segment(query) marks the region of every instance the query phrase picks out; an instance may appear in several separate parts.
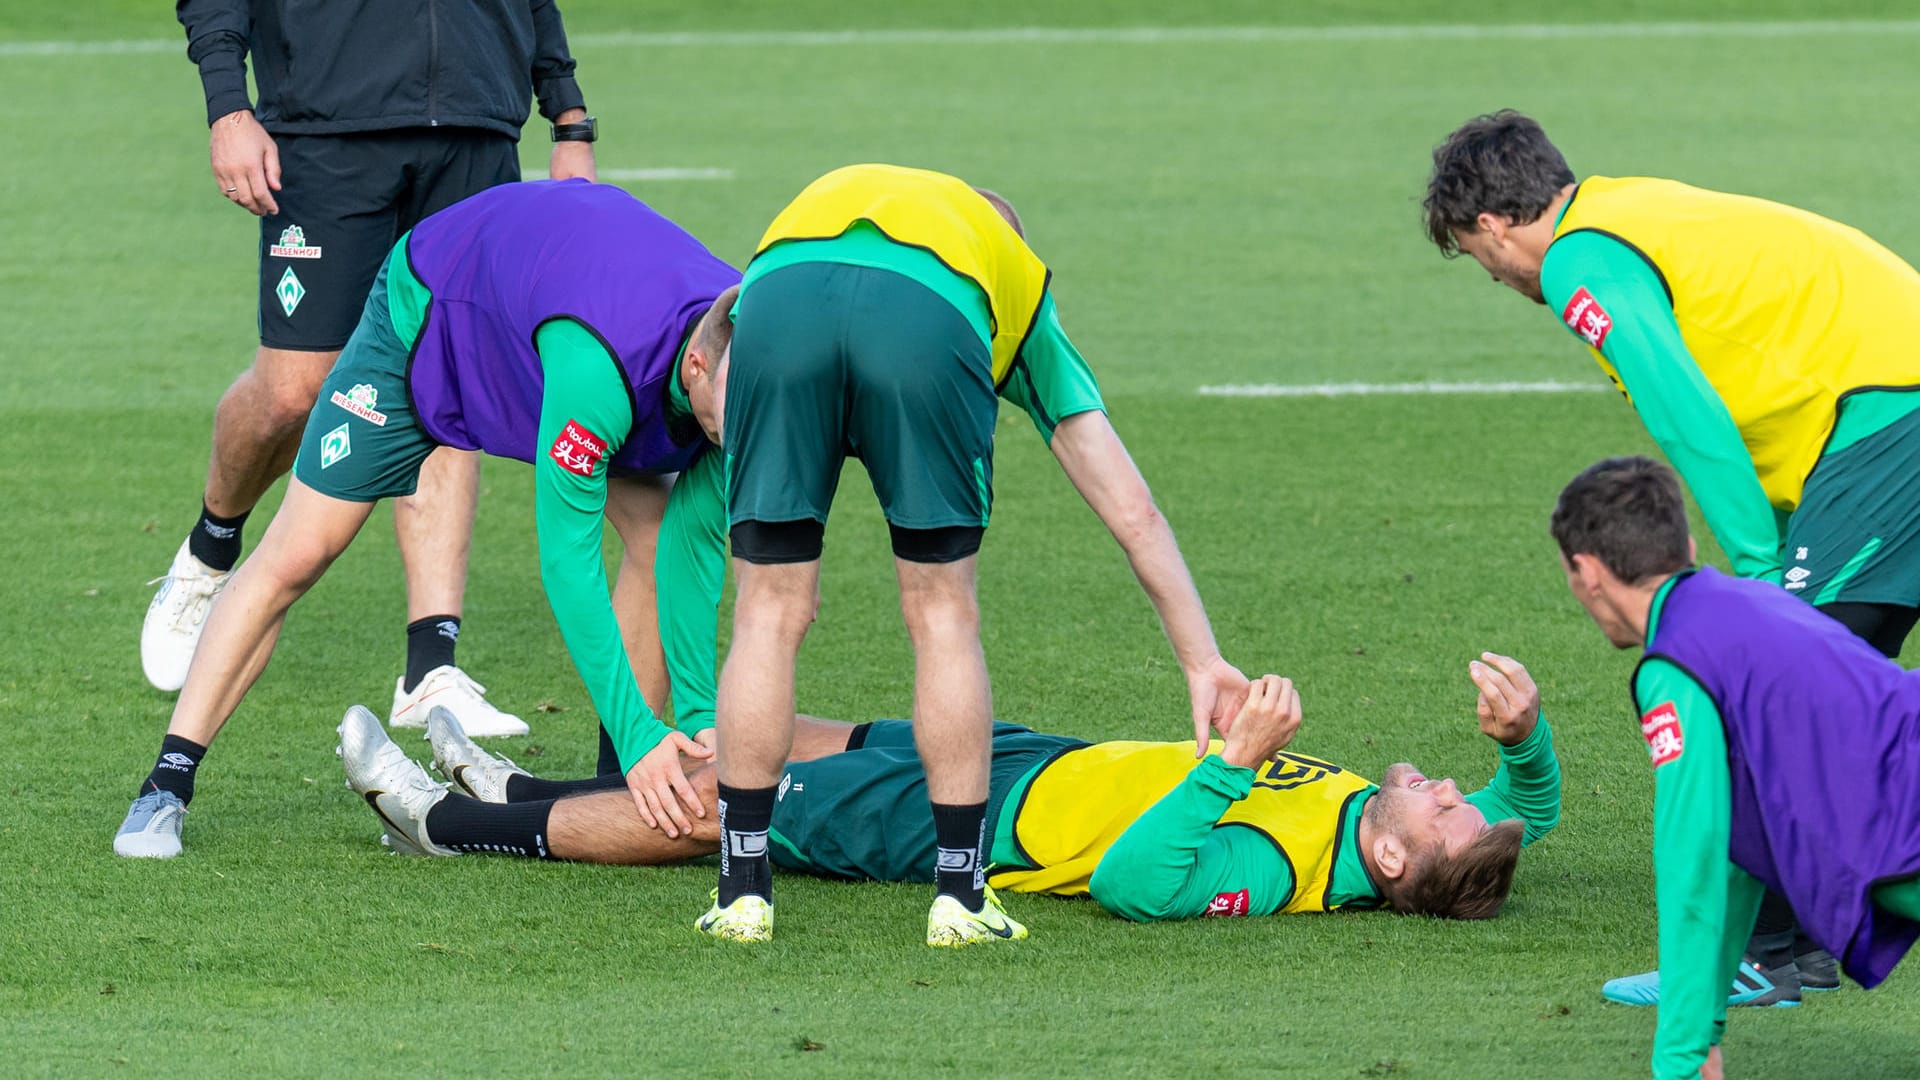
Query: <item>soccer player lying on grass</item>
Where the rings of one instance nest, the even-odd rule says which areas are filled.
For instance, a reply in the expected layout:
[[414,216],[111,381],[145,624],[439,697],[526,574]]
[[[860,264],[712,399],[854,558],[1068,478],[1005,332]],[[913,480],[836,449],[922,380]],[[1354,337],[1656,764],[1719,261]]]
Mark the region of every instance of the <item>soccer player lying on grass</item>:
[[[1116,915],[1144,920],[1375,908],[1461,918],[1491,918],[1507,897],[1520,848],[1553,828],[1559,811],[1559,767],[1533,682],[1521,663],[1488,653],[1471,665],[1481,729],[1499,744],[1499,767],[1490,785],[1469,795],[1404,763],[1391,766],[1377,786],[1332,763],[1285,751],[1300,722],[1300,701],[1288,679],[1260,678],[1214,750],[1196,763],[1193,742],[1086,742],[999,723],[993,731],[988,825],[992,884],[1004,890],[1091,896]],[[556,783],[535,778],[471,743],[446,711],[431,713],[428,729],[437,767],[467,794],[446,791],[387,737],[374,715],[356,705],[339,726],[347,781],[378,814],[394,851],[436,855],[484,852],[619,864],[658,864],[712,854],[720,848],[716,813],[675,839],[641,821],[632,798],[605,779]],[[802,717],[792,760],[781,777],[770,839],[773,860],[783,869],[847,878],[931,882],[936,868],[936,835],[909,723],[889,719],[856,726]],[[709,805],[718,798],[713,768],[689,776]]]
[[[283,503],[255,555],[240,567],[210,616],[154,767],[114,840],[122,856],[170,857],[180,852],[182,820],[202,755],[267,663],[286,612],[350,543],[378,500],[413,493],[423,460],[443,444],[532,462],[542,581],[567,646],[638,801],[671,802],[674,783],[686,789],[680,755],[707,756],[709,745],[662,725],[644,699],[608,594],[601,544],[603,512],[619,530],[628,553],[617,587],[638,657],[658,657],[652,554],[666,499],[663,475],[686,469],[720,434],[722,363],[732,332],[727,313],[740,276],[682,230],[618,188],[571,180],[508,185],[485,191],[428,218],[395,245],[371,291],[360,324],[327,379],[309,422]],[[664,664],[652,659],[647,684],[665,697]],[[424,705],[395,724],[424,727]]]
[[1845,973],[1869,989],[1883,980],[1920,935],[1920,705],[1920,673],[1908,672],[1830,618],[1768,583],[1736,579],[1709,568],[1697,569],[1679,482],[1667,466],[1636,456],[1602,461],[1581,473],[1562,491],[1551,522],[1571,591],[1614,646],[1646,650],[1630,684],[1656,777],[1653,848],[1658,900],[1661,998],[1652,1061],[1655,1077],[1718,1076],[1728,986],[1755,920],[1764,887],[1783,893],[1813,939],[1839,958]]

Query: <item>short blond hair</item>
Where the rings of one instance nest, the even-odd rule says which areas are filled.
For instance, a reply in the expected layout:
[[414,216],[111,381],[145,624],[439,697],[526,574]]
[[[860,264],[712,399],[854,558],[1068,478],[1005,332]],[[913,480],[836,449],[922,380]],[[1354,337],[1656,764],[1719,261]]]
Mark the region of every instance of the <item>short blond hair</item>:
[[716,363],[729,347],[734,331],[734,325],[730,314],[741,290],[740,285],[733,285],[723,292],[696,326],[691,346],[709,358],[709,363]]
[[1460,851],[1451,855],[1440,849],[1414,860],[1407,874],[1389,890],[1389,903],[1398,913],[1468,920],[1486,919],[1496,916],[1508,898],[1524,839],[1524,827],[1519,820],[1510,819],[1493,824]]
[[1025,235],[1023,225],[1019,215],[1011,203],[1002,196],[992,190],[981,187],[973,187],[974,191],[989,202],[1002,217],[1023,240]]

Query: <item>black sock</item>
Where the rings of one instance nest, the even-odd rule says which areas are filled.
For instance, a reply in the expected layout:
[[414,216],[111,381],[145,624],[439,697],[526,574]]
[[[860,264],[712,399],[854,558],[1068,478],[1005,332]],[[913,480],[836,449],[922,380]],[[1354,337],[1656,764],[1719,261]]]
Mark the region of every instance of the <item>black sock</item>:
[[977,912],[983,908],[985,883],[982,853],[986,803],[967,805],[932,804],[937,846],[936,885],[938,893],[953,897],[969,910]]
[[203,503],[202,511],[188,539],[189,553],[214,571],[223,572],[231,570],[238,560],[242,547],[242,529],[251,511],[227,518],[214,515]]
[[553,800],[505,804],[486,803],[452,792],[429,810],[425,823],[427,834],[433,843],[467,853],[498,853],[554,860],[547,842],[548,821],[554,804]]
[[1778,967],[1790,961],[1796,920],[1790,904],[1784,896],[1769,890],[1761,903],[1747,950],[1766,970]]
[[461,621],[458,615],[435,615],[413,621],[406,627],[407,659],[403,688],[407,692],[411,692],[427,674],[439,667],[453,665]]
[[620,767],[618,754],[610,735],[603,724],[599,730],[599,756],[596,771],[598,775],[622,775],[623,771]]
[[163,739],[155,766],[142,786],[140,794],[144,795],[154,791],[168,791],[180,798],[183,803],[190,803],[193,796],[196,770],[207,751],[206,747],[179,736],[168,734]]
[[750,894],[771,901],[771,870],[767,846],[776,793],[776,787],[742,789],[720,784],[718,796],[718,821],[722,835],[718,905],[725,909],[741,896]]
[[569,780],[550,780],[517,773],[509,776],[504,791],[508,803],[516,803],[549,800],[612,790],[620,790],[626,787],[624,775],[616,772],[585,779]]

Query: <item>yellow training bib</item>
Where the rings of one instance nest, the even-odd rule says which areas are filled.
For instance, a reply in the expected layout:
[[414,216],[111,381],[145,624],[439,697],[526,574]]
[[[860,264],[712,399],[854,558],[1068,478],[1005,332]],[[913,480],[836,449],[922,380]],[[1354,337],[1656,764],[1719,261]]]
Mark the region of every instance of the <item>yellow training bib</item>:
[[952,271],[972,281],[986,296],[992,321],[992,376],[996,387],[1002,386],[1033,324],[1048,283],[1049,271],[993,206],[963,181],[943,173],[879,164],[862,164],[840,168],[814,181],[779,214],[761,239],[755,255],[784,240],[835,239],[857,222],[866,221],[895,242],[924,249],[942,261]]
[[[1032,782],[1018,810],[1013,833],[1023,855],[1036,869],[997,868],[989,873],[993,886],[1018,891],[1084,896],[1101,857],[1129,826],[1183,780],[1196,764],[1193,741],[1182,743],[1146,742],[1104,742],[1069,751],[1045,767]],[[1250,827],[1271,842],[1292,868],[1295,885],[1283,913],[1328,911],[1327,891],[1344,810],[1352,798],[1374,785],[1333,764],[1303,755],[1285,753],[1257,773],[1250,796],[1229,806],[1216,827]]]
[[[1635,247],[1662,277],[1687,349],[1730,412],[1751,455],[1761,485],[1775,508],[1789,513],[1798,505],[1804,483],[1832,432],[1839,398],[1852,390],[1920,386],[1920,272],[1858,230],[1803,210],[1754,198],[1718,193],[1663,179],[1590,177],[1579,185],[1556,230],[1556,238],[1584,230],[1600,231]],[[1579,288],[1561,316],[1589,345],[1609,377],[1620,386],[1618,374],[1600,353],[1611,319]]]

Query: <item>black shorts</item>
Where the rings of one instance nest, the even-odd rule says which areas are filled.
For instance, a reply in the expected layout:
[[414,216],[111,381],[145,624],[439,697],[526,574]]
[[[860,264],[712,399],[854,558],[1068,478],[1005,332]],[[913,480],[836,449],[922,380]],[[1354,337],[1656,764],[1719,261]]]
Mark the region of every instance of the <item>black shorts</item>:
[[486,188],[519,180],[517,144],[506,136],[474,129],[415,129],[343,135],[285,135],[276,137],[283,187],[275,196],[281,212],[261,218],[258,313],[260,343],[269,348],[323,352],[341,350],[354,330],[379,267],[398,238],[425,217]]

